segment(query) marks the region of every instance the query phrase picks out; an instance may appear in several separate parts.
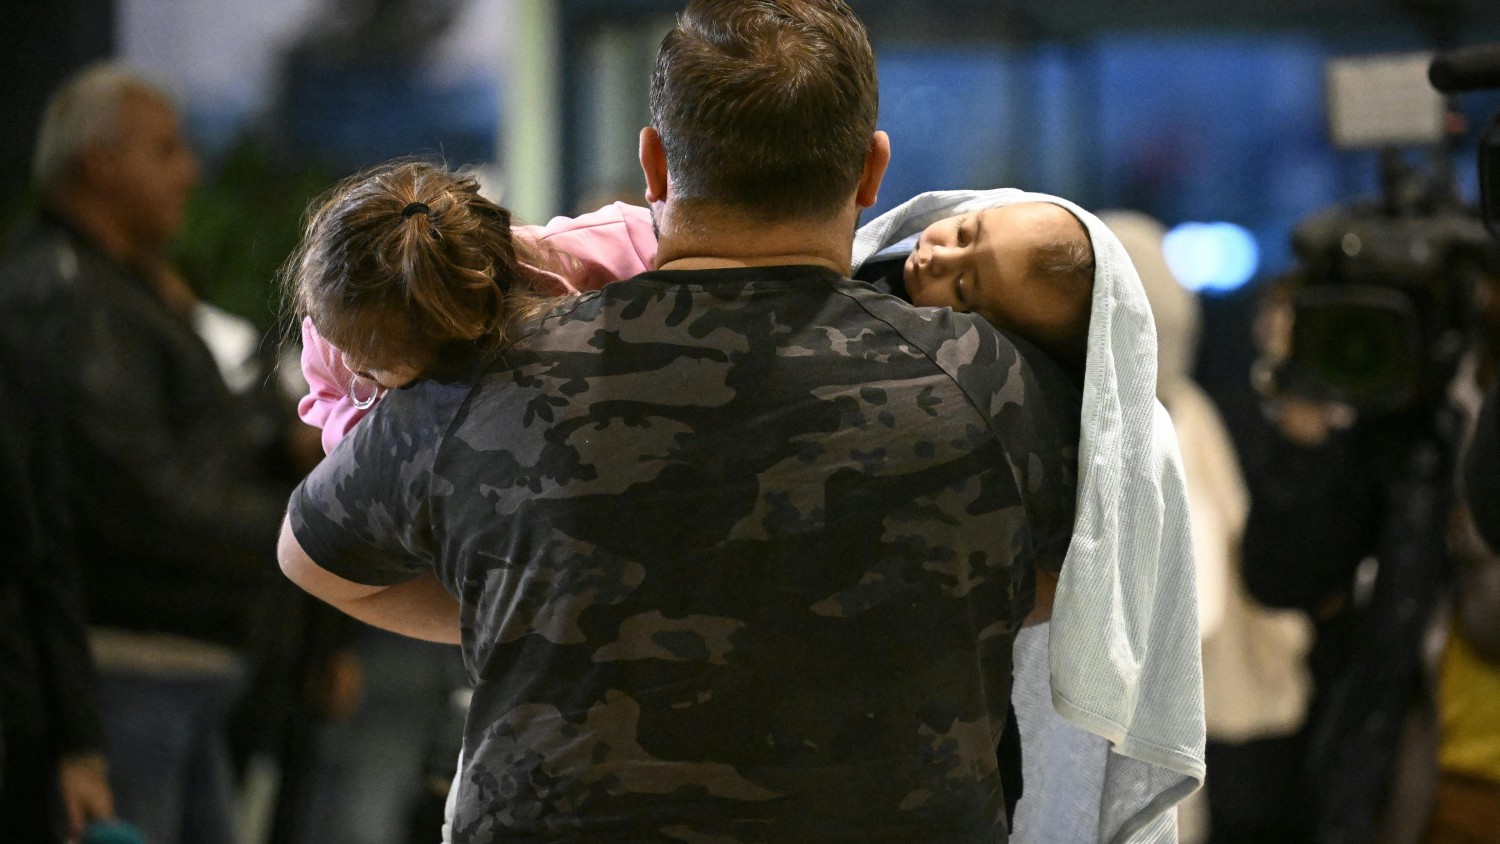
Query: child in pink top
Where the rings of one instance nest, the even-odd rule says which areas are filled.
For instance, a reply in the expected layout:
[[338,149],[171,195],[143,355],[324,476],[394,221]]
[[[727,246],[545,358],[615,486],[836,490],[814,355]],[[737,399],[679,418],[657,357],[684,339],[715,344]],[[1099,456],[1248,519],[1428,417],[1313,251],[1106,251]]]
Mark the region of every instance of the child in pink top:
[[[541,260],[537,264],[526,263],[529,287],[544,295],[565,296],[598,289],[609,282],[627,278],[652,269],[657,246],[649,210],[619,202],[576,218],[556,217],[544,226],[516,226],[512,235],[530,245]],[[310,315],[302,319],[302,367],[310,392],[299,401],[298,414],[305,423],[322,429],[322,444],[326,454],[333,449],[371,408],[386,387],[400,386],[357,375],[346,363],[344,354],[319,334]],[[337,188],[324,207],[336,201],[340,193]]]

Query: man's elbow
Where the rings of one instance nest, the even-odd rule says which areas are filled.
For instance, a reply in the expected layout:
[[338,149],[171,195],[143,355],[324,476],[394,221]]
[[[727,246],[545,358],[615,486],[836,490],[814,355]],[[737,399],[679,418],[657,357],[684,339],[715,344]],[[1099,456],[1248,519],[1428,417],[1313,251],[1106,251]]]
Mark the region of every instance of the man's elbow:
[[367,585],[350,581],[327,570],[307,555],[294,535],[288,518],[284,519],[277,551],[278,562],[284,575],[295,584],[309,594],[338,608],[347,610],[347,606],[382,591],[388,587]]
[[311,591],[316,579],[314,570],[318,567],[303,550],[295,537],[288,517],[283,521],[277,547],[277,558],[282,573],[295,584],[307,591]]

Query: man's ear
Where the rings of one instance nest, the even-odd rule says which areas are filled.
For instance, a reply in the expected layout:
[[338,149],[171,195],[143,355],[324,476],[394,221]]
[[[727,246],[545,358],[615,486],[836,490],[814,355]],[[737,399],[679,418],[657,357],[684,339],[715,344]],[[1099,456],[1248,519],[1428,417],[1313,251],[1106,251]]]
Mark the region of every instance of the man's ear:
[[862,173],[858,185],[856,201],[860,208],[868,208],[874,205],[878,198],[878,192],[890,160],[891,152],[889,137],[884,131],[876,131],[873,135]]
[[668,180],[666,155],[660,135],[653,127],[647,126],[641,130],[639,142],[639,158],[646,184],[645,197],[648,203],[655,204],[666,200],[668,193]]

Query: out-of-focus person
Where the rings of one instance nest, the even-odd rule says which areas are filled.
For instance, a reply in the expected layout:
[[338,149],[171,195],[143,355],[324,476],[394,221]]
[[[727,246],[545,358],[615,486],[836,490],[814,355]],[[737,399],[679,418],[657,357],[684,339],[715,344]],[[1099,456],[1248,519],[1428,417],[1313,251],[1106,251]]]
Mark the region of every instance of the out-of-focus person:
[[1475,337],[1449,392],[1450,402],[1462,412],[1466,423],[1461,500],[1452,521],[1449,544],[1453,559],[1453,590],[1445,627],[1446,640],[1437,664],[1438,743],[1433,808],[1426,833],[1427,844],[1470,844],[1495,840],[1500,833],[1500,453],[1500,425],[1496,419],[1496,401],[1500,394],[1500,254],[1491,253],[1474,287]]
[[[1465,502],[1472,516],[1474,527],[1490,549],[1500,552],[1500,376],[1496,371],[1495,359],[1500,356],[1500,350],[1494,350],[1488,357],[1489,365],[1487,370],[1476,374],[1488,383],[1488,392],[1477,415],[1464,462],[1464,480]],[[1490,342],[1500,346],[1500,279],[1487,275],[1478,286],[1476,298],[1477,310],[1486,316],[1485,323],[1494,339]]]
[[0,571],[0,827],[11,841],[56,842],[77,837],[87,822],[113,816],[113,799],[105,775],[102,728],[75,564],[67,538],[41,530],[35,488],[40,467],[34,457],[50,431],[25,412],[14,384],[0,376],[0,516],[10,547]]
[[[1309,818],[1306,841],[1490,841],[1500,816],[1500,697],[1499,654],[1484,652],[1483,643],[1494,640],[1500,602],[1479,588],[1497,562],[1477,541],[1456,490],[1457,460],[1495,365],[1495,322],[1482,302],[1492,288],[1496,254],[1468,244],[1437,266],[1445,290],[1478,290],[1478,311],[1457,296],[1464,335],[1448,367],[1435,369],[1408,401],[1386,407],[1316,401],[1291,391],[1271,392],[1267,407],[1272,427],[1252,476],[1252,512],[1246,529],[1245,570],[1251,594],[1271,605],[1304,608],[1315,621],[1315,640],[1309,659],[1315,691],[1305,729],[1301,782]],[[1308,281],[1294,275],[1274,289],[1260,327],[1269,373],[1294,353],[1298,300],[1283,295]]]
[[255,623],[253,616],[276,568],[271,556],[285,488],[272,481],[214,360],[184,314],[165,251],[183,221],[185,201],[199,177],[198,163],[184,141],[173,104],[161,86],[120,65],[102,64],[80,70],[52,96],[40,126],[32,170],[42,204],[0,262],[0,369],[17,387],[26,411],[50,426],[46,450],[32,455],[47,467],[37,491],[40,531],[71,537],[81,573],[99,685],[110,779],[117,810],[153,843],[233,841],[232,780],[224,737],[226,712],[241,691],[244,673],[240,648]]
[[[1122,242],[1139,274],[1154,316],[1158,348],[1157,396],[1171,416],[1183,455],[1197,572],[1209,772],[1202,795],[1182,811],[1184,841],[1288,841],[1301,822],[1287,807],[1301,762],[1296,735],[1302,725],[1311,689],[1305,659],[1311,640],[1310,622],[1302,611],[1265,609],[1248,595],[1241,572],[1241,541],[1251,502],[1235,446],[1215,404],[1192,377],[1199,346],[1201,307],[1198,296],[1180,283],[1167,263],[1162,244],[1167,231],[1159,221],[1141,212],[1117,210],[1098,215]],[[1194,830],[1189,816],[1199,818]]]

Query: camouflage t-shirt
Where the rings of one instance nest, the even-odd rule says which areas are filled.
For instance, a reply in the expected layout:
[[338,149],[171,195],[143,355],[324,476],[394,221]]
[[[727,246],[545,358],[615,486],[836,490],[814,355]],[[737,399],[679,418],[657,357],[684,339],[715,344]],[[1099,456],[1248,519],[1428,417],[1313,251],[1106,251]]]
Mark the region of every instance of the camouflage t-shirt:
[[1059,566],[1072,528],[1078,393],[1043,355],[968,315],[913,307],[825,269],[796,267],[648,273],[572,300],[477,376],[396,390],[304,484],[290,506],[295,536],[317,564],[352,581],[390,585],[433,569],[462,604],[463,651],[475,686],[458,786],[455,841],[912,842],[1005,841],[1004,803],[995,756],[1010,693],[1012,636],[1031,603],[1033,565]]

